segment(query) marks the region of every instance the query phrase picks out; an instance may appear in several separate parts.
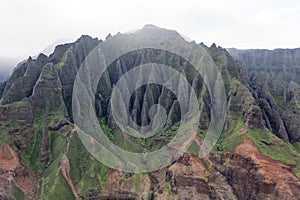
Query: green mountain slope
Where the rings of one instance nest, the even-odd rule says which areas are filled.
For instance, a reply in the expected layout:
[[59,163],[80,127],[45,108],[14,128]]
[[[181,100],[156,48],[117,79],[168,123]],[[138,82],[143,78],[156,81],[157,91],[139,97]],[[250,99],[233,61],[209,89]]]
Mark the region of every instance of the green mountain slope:
[[[165,128],[154,136],[147,139],[135,138],[120,131],[113,118],[109,102],[113,86],[121,76],[129,70],[139,65],[154,62],[169,65],[183,74],[195,90],[202,103],[200,108],[199,129],[193,142],[185,154],[169,166],[153,172],[136,174],[122,172],[108,167],[96,160],[86,149],[79,138],[76,127],[73,123],[72,108],[72,94],[74,81],[79,67],[91,50],[103,41],[83,35],[77,42],[57,46],[51,56],[41,55],[36,59],[30,58],[16,68],[9,80],[0,86],[1,105],[0,110],[0,186],[0,199],[186,199],[297,199],[300,195],[300,161],[299,124],[298,90],[299,80],[296,76],[290,81],[271,65],[265,66],[265,62],[260,58],[250,65],[230,50],[235,59],[224,49],[215,45],[209,47],[199,43],[208,52],[221,72],[227,96],[227,118],[222,135],[211,153],[201,160],[197,155],[210,121],[210,97],[203,80],[191,65],[178,56],[152,49],[139,50],[128,53],[113,62],[98,83],[95,98],[95,107],[98,120],[106,135],[114,144],[128,151],[137,152],[159,149],[173,138],[179,125],[180,115],[178,101],[171,91],[158,85],[151,84],[138,88],[130,99],[130,115],[137,124],[145,125],[151,122],[150,117],[142,113],[148,113],[152,105],[159,103],[165,107],[167,112],[167,123]],[[152,27],[160,34],[166,34],[171,38],[179,34],[174,31]],[[294,65],[285,65],[285,71],[296,70],[290,73],[297,73],[298,59],[292,58]],[[152,37],[147,27],[135,36]],[[134,36],[119,34],[113,37],[125,38]],[[259,69],[251,67],[253,63],[257,64]],[[266,67],[262,71],[259,66]],[[256,56],[252,51],[250,56]]]

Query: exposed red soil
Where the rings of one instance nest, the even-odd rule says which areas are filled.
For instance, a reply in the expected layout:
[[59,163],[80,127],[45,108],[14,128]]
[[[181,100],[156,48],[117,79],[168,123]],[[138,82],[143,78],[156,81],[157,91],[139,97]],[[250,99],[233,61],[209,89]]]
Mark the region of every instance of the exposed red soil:
[[28,199],[31,199],[31,197],[34,197],[35,190],[34,185],[35,185],[34,183],[35,179],[33,174],[30,170],[26,169],[23,167],[16,169],[16,173],[17,175],[15,179],[15,183],[24,193],[26,198],[27,195]]
[[19,164],[18,158],[15,152],[10,148],[9,144],[2,144],[0,148],[0,168],[6,170],[12,170],[16,169],[16,168]]
[[18,188],[22,190],[25,196],[25,199],[33,199],[35,194],[34,189],[34,178],[35,180],[33,173],[27,168],[22,165],[19,161],[18,155],[14,151],[10,146],[9,144],[5,143],[3,143],[0,147],[0,179],[2,183],[0,183],[0,187],[6,187],[8,186],[3,185],[6,179],[9,183],[14,182],[14,183]]
[[249,138],[244,138],[244,142],[237,146],[235,152],[238,154],[246,156],[250,156],[257,164],[264,166],[271,166],[278,167],[287,169],[291,168],[280,161],[274,160],[266,156],[259,153],[255,146]]
[[122,172],[118,170],[115,170],[108,172],[107,185],[107,190],[114,190],[114,187],[115,189],[117,182],[118,184],[118,180],[121,179],[119,178],[123,176],[123,172]]
[[295,185],[300,186],[300,181],[292,172],[292,167],[281,162],[270,158],[266,156],[259,153],[257,149],[253,143],[250,139],[245,137],[244,142],[237,146],[235,153],[242,155],[246,157],[250,157],[254,162],[254,163],[258,165],[258,173],[263,175],[266,183],[272,183],[276,185],[275,187],[277,192],[279,196],[291,197],[291,199],[294,195],[294,189],[290,185]]

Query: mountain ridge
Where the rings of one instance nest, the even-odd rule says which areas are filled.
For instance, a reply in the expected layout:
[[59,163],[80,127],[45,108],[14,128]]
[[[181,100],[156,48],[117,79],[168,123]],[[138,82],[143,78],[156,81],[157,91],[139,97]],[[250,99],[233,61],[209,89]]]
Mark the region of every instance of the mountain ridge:
[[[297,199],[300,194],[300,144],[296,134],[293,140],[282,132],[288,126],[280,116],[280,112],[290,112],[289,108],[283,110],[274,98],[281,95],[264,88],[265,84],[260,84],[264,79],[252,71],[241,61],[236,60],[224,49],[215,45],[208,47],[200,43],[208,52],[221,72],[227,96],[227,116],[223,133],[213,150],[208,156],[202,159],[198,158],[199,148],[210,121],[210,98],[202,78],[197,76],[189,64],[184,62],[178,57],[166,53],[152,50],[136,51],[122,56],[109,67],[104,77],[100,79],[95,97],[95,106],[100,125],[105,131],[106,136],[115,144],[128,151],[140,152],[145,149],[154,150],[164,145],[173,138],[178,126],[178,118],[176,98],[170,91],[154,85],[150,85],[139,89],[133,94],[131,108],[132,119],[141,124],[149,124],[149,119],[140,113],[149,111],[152,104],[159,102],[166,107],[169,114],[169,126],[159,134],[148,140],[142,141],[120,131],[113,120],[109,106],[109,99],[112,86],[120,76],[133,67],[153,61],[173,65],[176,70],[183,71],[203,101],[200,107],[199,131],[187,152],[168,167],[152,172],[140,174],[127,173],[109,168],[98,161],[85,149],[72,122],[72,111],[71,100],[74,80],[79,67],[90,51],[103,41],[84,35],[75,42],[57,46],[51,56],[41,55],[34,59],[30,58],[16,69],[8,81],[1,85],[0,134],[1,148],[9,147],[19,156],[20,166],[12,171],[17,174],[12,179],[7,169],[1,167],[1,157],[4,152],[0,150],[0,179],[6,184],[0,192],[0,198],[13,198],[23,194],[25,199],[60,199],[73,199],[77,197],[82,199],[121,198],[144,199],[176,199],[180,198],[203,199],[264,199],[268,198]],[[22,176],[27,180],[34,180],[35,186],[33,191],[26,191],[19,180]],[[280,172],[277,177],[267,171],[268,167]],[[251,151],[245,150],[251,145]],[[159,54],[161,58],[152,57]],[[164,28],[164,34],[169,32]],[[269,118],[275,115],[279,118]]]

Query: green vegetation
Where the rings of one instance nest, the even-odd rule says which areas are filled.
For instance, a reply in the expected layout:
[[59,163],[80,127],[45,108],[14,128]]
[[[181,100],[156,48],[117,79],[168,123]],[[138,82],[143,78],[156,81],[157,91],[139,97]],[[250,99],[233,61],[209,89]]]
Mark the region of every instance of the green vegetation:
[[61,70],[64,65],[65,65],[65,61],[67,56],[71,51],[72,53],[72,47],[71,47],[66,50],[68,51],[65,51],[65,52],[60,60],[55,66],[55,67],[57,70]]
[[106,121],[105,118],[100,118],[99,122],[103,131],[110,141],[119,147],[127,151],[134,152],[138,152],[153,151],[159,149],[167,144],[174,136],[179,127],[180,123],[179,122],[174,124],[174,125],[167,129],[162,131],[151,137],[145,139],[141,138],[137,138],[130,135],[131,134],[124,133],[119,129],[114,130],[114,131],[108,126]]
[[277,96],[272,94],[272,96],[278,106],[283,109],[285,108],[284,105],[284,97],[280,96]]
[[81,179],[82,177],[81,172],[85,169],[88,164],[88,157],[87,159],[88,154],[85,151],[84,147],[79,138],[77,135],[78,134],[73,134],[69,146],[69,150],[66,155],[69,159],[71,171],[70,169],[70,175],[74,185],[77,185]]
[[[107,184],[116,180],[112,185],[116,191],[126,190],[130,193],[137,193],[144,196],[144,184],[151,187],[153,194],[161,190],[171,197],[171,183],[165,181],[163,174],[156,183],[156,174],[111,174],[111,169],[94,158],[84,146],[72,125],[66,125],[56,130],[61,121],[67,119],[72,122],[72,100],[73,82],[80,63],[85,58],[89,51],[95,47],[99,41],[90,42],[83,39],[81,43],[59,46],[50,58],[45,58],[46,62],[51,61],[54,65],[31,61],[15,70],[9,83],[11,94],[7,96],[6,102],[17,101],[0,107],[1,114],[4,120],[0,122],[0,143],[9,142],[14,150],[21,156],[21,163],[32,170],[36,178],[36,191],[40,194],[42,199],[75,199],[68,183],[60,171],[62,158],[68,157],[70,168],[70,177],[81,199],[88,199],[92,193],[98,194],[108,189]],[[213,150],[215,154],[232,153],[245,137],[250,138],[261,154],[290,165],[296,175],[300,178],[300,143],[291,144],[278,138],[272,133],[266,130],[252,129],[244,129],[243,117],[247,117],[247,122],[256,123],[261,116],[259,104],[265,109],[269,109],[268,102],[263,107],[264,101],[259,101],[257,96],[263,99],[263,95],[271,93],[278,106],[282,108],[287,104],[287,108],[291,109],[300,108],[298,94],[291,101],[291,95],[286,93],[285,99],[277,86],[267,88],[269,79],[289,79],[296,77],[296,72],[292,77],[286,66],[261,66],[262,63],[274,63],[265,58],[246,59],[250,66],[257,66],[260,71],[271,71],[260,75],[254,73],[249,84],[243,85],[244,81],[241,77],[248,76],[247,72],[227,54],[226,50],[214,45],[210,48],[205,47],[215,62],[222,75],[227,96],[230,100],[230,108],[228,129],[222,134]],[[142,63],[162,63],[170,66],[186,75],[188,82],[198,86],[196,93],[200,100],[205,102],[202,124],[209,125],[209,115],[210,95],[204,92],[205,86],[202,78],[198,81],[195,77],[196,70],[186,61],[180,57],[167,52],[159,53],[152,49],[147,49],[144,57],[140,51],[125,55],[118,60],[122,65],[110,70],[98,85],[103,98],[108,102],[111,91],[111,86],[115,84],[119,76],[119,71],[125,72],[131,65],[136,66]],[[180,127],[179,122],[161,131],[154,136],[145,139],[132,137],[129,133],[134,130],[127,130],[123,133],[120,129],[112,130],[107,123],[107,106],[98,110],[101,115],[106,116],[98,119],[105,134],[110,141],[122,149],[132,152],[154,151],[164,146],[172,140]],[[149,104],[160,102],[164,105],[171,106],[175,98],[171,92],[150,84],[149,88],[145,87],[136,93],[137,97],[131,107],[139,112]],[[24,194],[15,184],[14,179],[11,183],[11,192],[15,199],[24,199]],[[186,152],[198,156],[200,149],[199,145],[195,139]],[[213,176],[214,170],[210,163],[200,158],[208,173]],[[232,163],[229,155],[219,167],[225,170]],[[171,118],[177,119],[179,112],[175,106]],[[192,119],[183,129],[186,134],[193,123]],[[186,173],[187,177],[192,171],[193,166],[185,166]],[[197,138],[204,139],[206,131],[202,129]],[[166,174],[167,167],[157,173]],[[214,75],[208,73],[208,79],[213,80]],[[293,87],[298,88],[299,84],[298,78],[295,83]],[[35,95],[22,101],[18,100],[31,96],[33,90]],[[69,116],[62,108],[65,103]],[[288,88],[283,87],[282,91],[288,92]],[[268,118],[273,112],[266,112]],[[268,120],[273,125],[276,120]],[[284,86],[290,86],[288,81]],[[144,121],[143,117],[137,121]],[[295,137],[299,133],[295,130]],[[125,164],[134,165],[135,162]],[[127,38],[122,36],[121,41]],[[256,95],[258,91],[263,94]],[[181,193],[173,196],[179,197]],[[269,107],[274,107],[272,102]],[[215,159],[210,159],[215,164]],[[179,175],[175,172],[174,177]],[[116,179],[107,180],[112,177]],[[156,190],[158,186],[163,187]],[[256,85],[251,85],[253,81]],[[255,120],[251,119],[259,116]],[[149,178],[152,183],[148,183]],[[265,100],[269,100],[266,96]]]
[[166,182],[165,184],[165,188],[168,192],[169,190],[170,192],[171,188],[170,182]]
[[[118,129],[113,132],[113,134],[115,139],[115,143],[114,144],[123,149],[127,151],[136,152],[142,152],[142,151],[144,140],[145,139],[135,138],[131,136],[126,134],[127,133],[122,134],[121,130]],[[127,137],[124,137],[125,136]]]
[[103,164],[94,159],[85,148],[77,134],[73,134],[69,146],[69,150],[67,153],[67,157],[69,158],[70,166],[70,175],[74,185],[78,188],[79,193],[84,196],[88,194],[89,189],[95,188],[97,189],[101,189],[106,187],[107,177],[108,176],[109,168]]
[[55,132],[51,132],[50,134],[49,132],[49,137],[50,145],[49,143],[50,149],[50,160],[54,159],[60,156],[64,151],[64,150],[66,143],[66,137],[63,136],[59,133]]
[[176,122],[176,123],[172,125],[169,129],[165,130],[163,135],[165,135],[168,139],[172,139],[176,133],[176,132],[179,128],[180,126],[180,122]]
[[[48,191],[49,190],[48,188],[54,187],[57,182],[57,175],[58,171],[59,163],[63,155],[62,154],[54,160],[53,161],[50,166],[46,169],[43,175],[43,189],[44,191]],[[45,195],[47,195],[46,193]]]
[[12,193],[13,197],[17,200],[24,200],[24,194],[12,181],[11,183]]
[[34,134],[34,141],[32,147],[32,152],[31,150],[29,161],[32,168],[36,170],[38,166],[39,163],[38,160],[40,149],[41,139],[41,135],[39,132]]
[[[13,113],[22,115],[23,116],[17,117],[9,117],[7,121],[0,121],[0,144],[14,140],[23,139],[25,138],[21,136],[20,135],[20,130],[24,131],[26,133],[30,133],[30,126],[26,123],[26,119],[24,115],[23,114],[27,113],[28,111],[28,105],[29,105],[28,101],[18,101],[20,102],[16,102],[9,104],[5,105],[7,106],[0,105],[0,111],[2,111],[6,106],[7,110],[11,110],[14,112]],[[14,134],[9,134],[9,132],[14,132]]]
[[5,105],[6,106],[0,105],[0,107],[5,107],[20,108],[29,106],[29,102],[25,100],[23,101],[19,101]]
[[249,129],[247,133],[247,137],[249,137],[257,147],[260,153],[261,153],[273,159],[282,161],[283,162],[287,164],[295,164],[299,163],[300,165],[300,155],[294,147],[294,146],[289,143],[285,142],[277,137],[275,135],[268,131],[264,131],[259,129]]
[[136,174],[135,177],[135,187],[137,191],[140,190],[141,185],[142,181],[142,179],[141,174]]
[[46,195],[45,199],[50,200],[70,200],[75,199],[75,198],[72,193],[71,189],[68,184],[66,180],[61,173],[59,173],[57,179],[56,178],[56,183],[47,191],[46,189],[45,191]]
[[294,148],[296,148],[298,152],[299,151],[300,153],[300,142],[297,142],[293,144]]
[[219,139],[213,150],[217,152],[221,152],[225,151],[230,152],[234,152],[236,147],[241,143],[243,142],[243,138],[244,136],[238,134],[242,129],[244,126],[243,120],[242,118],[242,114],[238,112],[231,111],[230,119],[229,123],[229,127],[227,131],[228,132],[223,133]]
[[98,120],[103,131],[106,135],[110,141],[114,143],[115,141],[115,139],[114,134],[112,130],[108,125],[106,122],[105,118],[102,118],[98,119]]
[[277,137],[275,135],[268,131],[257,129],[249,129],[247,133],[247,137],[249,137],[253,142],[257,148],[260,153],[269,157],[275,160],[278,160],[286,164],[296,164],[296,169],[295,167],[294,172],[299,178],[300,176],[300,153],[298,144],[293,146],[292,144],[285,142]]
[[298,162],[297,166],[293,169],[294,174],[299,178],[300,178],[300,165]]
[[187,153],[189,153],[193,155],[199,155],[200,148],[198,144],[194,141],[193,141],[187,150]]
[[[97,176],[97,172],[98,174],[100,170],[99,169],[98,162],[96,162],[94,161],[89,167],[80,182],[78,186],[78,191],[80,195],[84,196],[88,195],[89,190],[94,189],[99,189],[102,184],[102,187],[106,185],[105,184],[106,180],[101,180],[101,182],[100,183]],[[107,179],[107,174],[106,173],[105,179]]]

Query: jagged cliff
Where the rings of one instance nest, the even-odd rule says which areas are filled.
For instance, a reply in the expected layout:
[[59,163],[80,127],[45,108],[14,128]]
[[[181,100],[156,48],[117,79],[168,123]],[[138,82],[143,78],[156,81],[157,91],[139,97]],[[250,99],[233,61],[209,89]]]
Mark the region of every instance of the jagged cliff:
[[[137,124],[146,126],[151,120],[148,115],[151,106],[158,103],[164,106],[167,112],[167,126],[163,131],[147,140],[141,140],[121,132],[117,127],[113,119],[109,103],[113,86],[122,75],[135,66],[152,62],[170,65],[184,75],[202,100],[199,131],[187,152],[170,166],[154,172],[138,174],[126,173],[111,169],[99,162],[86,150],[78,136],[73,124],[72,109],[72,94],[74,81],[79,67],[91,50],[103,41],[83,35],[77,42],[57,46],[50,56],[41,54],[35,59],[29,58],[26,62],[19,64],[10,78],[0,85],[1,104],[0,109],[0,169],[3,186],[0,191],[0,198],[37,199],[203,199],[300,199],[300,164],[299,123],[295,122],[299,116],[299,108],[290,101],[298,103],[299,95],[296,89],[300,82],[296,75],[293,80],[281,79],[280,72],[274,70],[270,72],[271,65],[260,71],[244,62],[237,61],[224,49],[214,44],[210,47],[200,44],[211,56],[221,73],[223,79],[227,97],[227,117],[222,136],[209,156],[201,159],[197,156],[210,120],[210,97],[203,80],[188,63],[178,56],[150,49],[134,51],[124,55],[110,65],[99,82],[95,98],[95,106],[99,122],[109,139],[115,144],[128,151],[141,152],[145,149],[152,150],[158,149],[172,139],[177,128],[180,115],[178,102],[175,95],[169,90],[153,83],[137,89],[130,99],[130,115]],[[294,58],[293,62],[296,66],[285,65],[286,72],[291,68],[296,72],[300,62]],[[164,34],[177,35],[175,31],[156,28]],[[259,59],[254,63],[264,66],[264,62]],[[282,104],[277,100],[282,98]]]
[[241,61],[247,68],[250,74],[250,85],[256,97],[259,101],[260,107],[262,108],[267,127],[279,136],[279,137],[292,142],[299,141],[300,137],[300,108],[299,104],[300,86],[299,78],[300,72],[300,67],[299,63],[300,59],[300,49],[277,49],[272,51],[268,50],[243,50],[229,49],[229,50],[235,58]]

